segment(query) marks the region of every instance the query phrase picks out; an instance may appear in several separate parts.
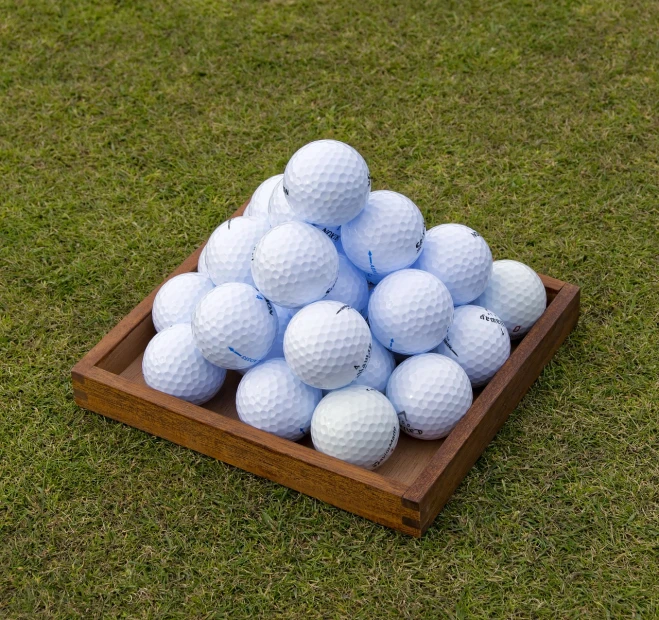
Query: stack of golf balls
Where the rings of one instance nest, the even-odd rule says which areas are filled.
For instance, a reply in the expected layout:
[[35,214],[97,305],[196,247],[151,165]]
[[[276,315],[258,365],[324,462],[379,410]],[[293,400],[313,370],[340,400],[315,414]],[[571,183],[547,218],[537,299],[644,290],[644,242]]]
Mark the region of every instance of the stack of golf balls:
[[394,453],[401,432],[422,441],[446,437],[471,407],[474,389],[486,385],[510,356],[511,340],[522,338],[546,309],[546,294],[541,280],[531,268],[513,260],[494,261],[487,243],[474,229],[452,222],[426,230],[423,214],[408,196],[389,190],[372,190],[370,173],[364,158],[351,146],[334,140],[320,140],[306,145],[293,155],[283,173],[267,179],[257,188],[243,215],[224,222],[213,232],[199,259],[198,272],[176,276],[163,285],[153,303],[153,323],[158,333],[149,344],[143,357],[143,377],[150,387],[198,404],[213,398],[222,387],[228,369],[243,374],[235,398],[241,421],[294,442],[310,432],[316,450],[370,470],[379,467]]

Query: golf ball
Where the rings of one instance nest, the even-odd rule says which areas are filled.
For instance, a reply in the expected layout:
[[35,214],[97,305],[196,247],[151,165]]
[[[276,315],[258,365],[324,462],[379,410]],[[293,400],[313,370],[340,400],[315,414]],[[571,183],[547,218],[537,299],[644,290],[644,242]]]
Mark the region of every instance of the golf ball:
[[480,387],[488,383],[494,375],[509,357],[511,348],[509,334],[503,321],[492,312],[482,307],[473,305],[464,305],[455,309],[453,322],[444,341],[434,351],[445,356],[459,364],[466,372],[473,387]]
[[208,272],[207,266],[205,261],[206,255],[206,247],[205,245],[200,254],[198,261],[197,269],[198,273],[207,274]]
[[204,274],[192,272],[176,276],[165,282],[156,295],[153,303],[152,316],[155,329],[159,331],[178,323],[190,323],[194,309],[198,301],[207,293],[214,288],[213,282]]
[[192,335],[191,325],[187,323],[172,325],[155,335],[146,348],[142,362],[142,372],[146,384],[152,388],[195,404],[201,404],[211,399],[220,389],[225,379],[226,370],[217,366],[206,360],[195,346]]
[[337,280],[339,264],[338,255],[334,245],[320,230],[308,224],[296,220],[275,227],[265,234],[256,246],[253,256],[251,270],[256,287],[270,300],[275,304],[290,308],[302,306],[322,298],[330,292]]
[[217,285],[229,282],[242,282],[247,284],[254,285],[251,272],[251,262],[252,254],[256,245],[266,232],[271,229],[266,219],[242,216],[230,219],[219,226],[212,234],[206,247],[206,264],[209,275],[213,281]]
[[397,444],[399,436],[399,423],[393,406],[385,396],[375,389],[364,386],[350,386],[330,393],[321,400],[314,412],[311,424],[311,433],[314,447],[320,452],[368,469],[374,469],[386,461],[392,454]]
[[450,292],[455,306],[466,304],[474,300],[485,290],[492,271],[492,257],[489,247],[483,238],[475,231],[461,224],[443,224],[429,230],[426,236],[423,251],[414,267],[433,274],[443,282]]
[[342,242],[344,251],[350,260],[360,269],[377,278],[400,269],[408,267],[414,263],[423,246],[425,231],[424,218],[415,204],[407,197],[396,192],[383,190],[370,193],[367,204],[360,214],[342,227]]
[[283,178],[283,174],[279,174],[271,177],[262,182],[254,192],[250,201],[244,212],[244,216],[249,216],[256,217],[267,220],[269,219],[269,202],[274,189],[277,183]]
[[370,299],[368,307],[368,318],[374,336],[386,348],[397,353],[408,354],[424,353],[436,347],[445,337],[453,317],[453,304],[450,294],[442,282],[430,273],[414,269],[407,269],[392,273],[383,279],[376,287]]
[[388,382],[386,394],[396,411],[402,430],[411,436],[426,440],[431,440],[446,437],[468,410],[472,403],[473,395],[468,376],[459,364],[444,356],[433,353],[428,353],[409,358],[400,364],[393,372]]
[[192,332],[196,345],[207,360],[223,368],[236,370],[250,367],[261,361],[268,353],[275,339],[278,327],[278,320],[272,305],[253,287],[244,283],[224,283],[215,288],[199,301],[195,309],[192,320]]
[[236,395],[236,406],[239,418],[247,424],[290,440],[298,440],[308,433],[313,413],[322,396],[321,390],[304,384],[293,374],[283,358],[275,358],[263,362],[248,370],[239,384]]
[[284,191],[290,205],[299,219],[312,223],[330,226],[340,226],[357,216],[364,207],[370,188],[370,178],[368,168],[362,156],[351,146],[335,140],[321,140],[307,144],[296,152],[287,164],[284,175]]
[[359,312],[343,303],[335,301],[321,301],[306,306],[294,315],[289,324],[284,337],[284,352],[285,358],[291,369],[302,381],[314,387],[327,390],[338,388],[348,385],[361,374],[369,359],[371,348],[371,333],[366,322]]
[[330,300],[339,301],[352,307],[362,314],[365,309],[369,300],[368,289],[368,284],[363,273],[354,266],[345,255],[339,254],[339,268],[338,277],[333,288],[323,300]]
[[504,322],[512,339],[518,339],[527,333],[544,312],[547,304],[546,292],[543,283],[534,270],[522,263],[511,260],[498,260],[493,263],[493,271],[487,286],[482,294],[475,300],[473,304],[484,307],[493,312]]
[[272,227],[291,221],[302,221],[296,215],[289,204],[283,189],[283,178],[277,182],[270,198],[268,212],[269,210],[269,222]]
[[372,347],[370,357],[365,369],[359,377],[353,381],[351,385],[362,385],[376,389],[384,394],[386,390],[387,383],[396,365],[393,354],[381,345],[376,338],[372,338]]

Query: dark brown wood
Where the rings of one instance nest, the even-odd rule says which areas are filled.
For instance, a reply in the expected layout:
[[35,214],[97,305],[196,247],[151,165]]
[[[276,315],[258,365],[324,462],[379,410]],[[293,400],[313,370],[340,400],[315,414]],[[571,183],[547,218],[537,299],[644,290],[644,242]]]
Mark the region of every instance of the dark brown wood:
[[[374,473],[316,452],[308,437],[299,443],[287,441],[244,424],[238,418],[235,408],[235,392],[240,376],[230,372],[221,392],[201,408],[147,387],[141,373],[141,360],[146,345],[155,332],[151,318],[152,303],[159,286],[118,324],[71,370],[75,400],[81,406],[236,466],[408,534],[421,536],[576,323],[579,305],[579,288],[541,274],[547,293],[549,305],[542,317],[513,351],[510,358],[485,389],[475,395],[474,403],[465,417],[445,440],[425,442],[403,435],[391,458]],[[203,244],[168,277],[195,270]],[[232,217],[243,213],[246,203]]]
[[442,444],[428,465],[406,492],[403,499],[405,505],[413,508],[420,507],[422,531],[426,530],[462,480],[557,350],[575,326],[578,321],[580,288],[569,284],[564,284],[543,315],[524,338],[515,351],[483,391],[468,412]]

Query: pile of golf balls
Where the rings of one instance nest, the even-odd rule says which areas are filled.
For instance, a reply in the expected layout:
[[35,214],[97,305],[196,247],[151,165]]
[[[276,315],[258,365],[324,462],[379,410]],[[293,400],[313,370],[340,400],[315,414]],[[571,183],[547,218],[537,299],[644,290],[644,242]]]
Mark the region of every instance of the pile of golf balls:
[[511,342],[522,338],[545,311],[547,300],[543,282],[530,267],[512,260],[494,260],[487,242],[475,231],[460,223],[444,223],[427,230],[423,214],[410,197],[390,190],[373,191],[368,165],[352,146],[333,140],[321,140],[305,145],[292,156],[283,173],[268,178],[256,189],[244,215],[226,221],[214,231],[199,258],[197,272],[175,276],[161,287],[153,303],[153,322],[157,333],[143,355],[143,378],[150,387],[198,405],[216,397],[229,369],[243,374],[236,395],[237,414],[242,422],[294,442],[310,433],[315,450],[368,470],[382,466],[395,452],[401,432],[414,439],[437,440],[447,436],[466,414],[473,402],[473,392],[490,382],[511,354]]

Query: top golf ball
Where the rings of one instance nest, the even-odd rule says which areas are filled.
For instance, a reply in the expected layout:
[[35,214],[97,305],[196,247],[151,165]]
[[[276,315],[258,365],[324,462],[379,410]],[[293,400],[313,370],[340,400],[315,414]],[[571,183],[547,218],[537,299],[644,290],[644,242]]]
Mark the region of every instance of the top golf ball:
[[284,175],[284,191],[291,207],[300,219],[311,223],[332,226],[340,226],[357,216],[366,204],[370,188],[370,178],[368,168],[362,156],[351,146],[335,140],[319,140],[308,144],[297,151],[287,164]]
[[283,174],[279,174],[271,177],[262,182],[254,192],[250,201],[244,212],[245,216],[257,217],[269,221],[269,201],[277,183],[283,178]]

